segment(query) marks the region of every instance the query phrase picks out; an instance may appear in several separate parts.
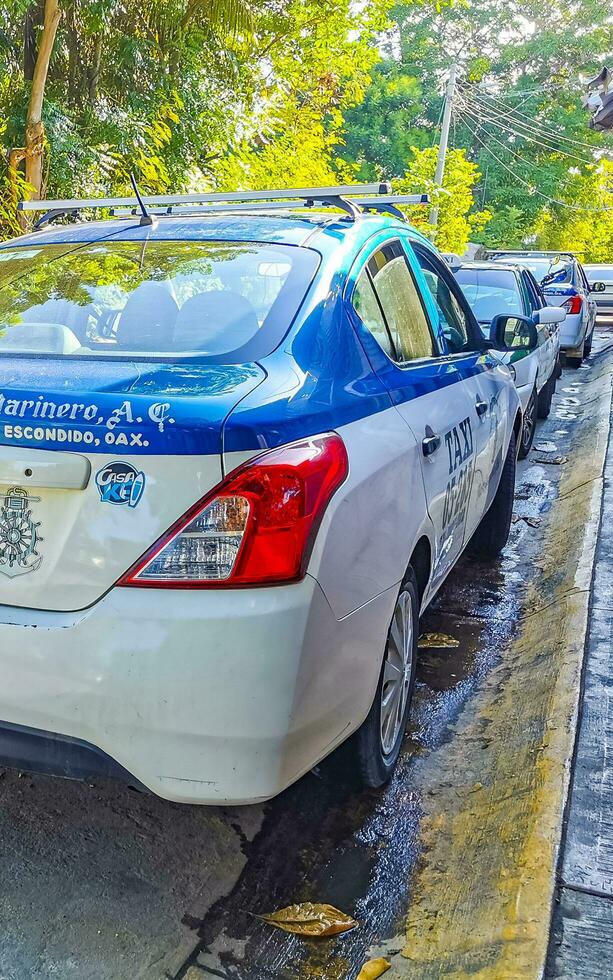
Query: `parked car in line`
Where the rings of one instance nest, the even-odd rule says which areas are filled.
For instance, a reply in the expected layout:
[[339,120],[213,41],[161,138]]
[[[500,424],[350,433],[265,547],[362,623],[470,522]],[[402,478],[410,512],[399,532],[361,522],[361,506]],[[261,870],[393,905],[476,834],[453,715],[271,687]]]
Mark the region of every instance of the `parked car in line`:
[[[0,247],[0,674],[0,763],[69,776],[116,775],[171,800],[196,803],[251,802],[278,794],[348,738],[347,755],[369,787],[389,779],[401,748],[414,683],[419,618],[464,550],[491,560],[507,541],[513,503],[516,454],[522,423],[520,399],[499,351],[533,350],[538,339],[532,320],[501,308],[485,337],[450,271],[428,240],[403,221],[343,198],[360,187],[245,193],[240,214],[235,203],[172,213],[173,198],[163,212],[130,216],[43,228]],[[310,209],[277,211],[260,199],[293,197]],[[47,202],[51,215],[78,213],[79,202]],[[94,202],[111,209],[122,201]]]
[[604,285],[599,282],[589,283],[580,262],[573,254],[541,251],[499,251],[488,252],[487,261],[517,264],[528,268],[539,282],[549,305],[563,307],[567,317],[561,325],[560,337],[561,347],[565,353],[567,366],[579,368],[583,359],[591,353],[597,307],[593,293],[604,291]]
[[597,309],[597,315],[599,319],[608,320],[613,319],[613,264],[585,264],[584,268],[586,276],[592,288],[599,283],[603,283],[605,288],[602,290],[595,290],[594,297]]
[[545,418],[549,415],[552,399],[560,369],[560,326],[566,315],[562,308],[547,305],[539,286],[529,270],[518,266],[487,262],[469,262],[453,266],[453,272],[486,336],[492,317],[498,311],[503,310],[511,314],[520,314],[531,319],[537,328],[538,344],[534,350],[519,349],[502,354],[502,358],[513,374],[523,408],[523,422],[519,453],[520,458],[526,457],[532,445],[538,417]]

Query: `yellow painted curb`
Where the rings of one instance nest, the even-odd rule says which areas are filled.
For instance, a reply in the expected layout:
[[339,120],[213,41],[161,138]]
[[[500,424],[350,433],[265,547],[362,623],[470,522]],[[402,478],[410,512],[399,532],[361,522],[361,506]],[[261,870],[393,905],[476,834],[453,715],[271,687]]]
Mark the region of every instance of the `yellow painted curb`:
[[590,581],[596,543],[611,401],[610,375],[604,371],[584,387],[584,405],[568,407],[578,418],[572,456],[561,477],[559,496],[546,522],[538,576],[526,591],[525,614],[501,664],[488,677],[481,690],[460,717],[453,739],[430,756],[439,780],[422,823],[423,858],[415,880],[406,925],[404,956],[393,963],[399,978],[535,978],[541,976],[546,958],[556,865],[575,734],[580,676],[588,617]]

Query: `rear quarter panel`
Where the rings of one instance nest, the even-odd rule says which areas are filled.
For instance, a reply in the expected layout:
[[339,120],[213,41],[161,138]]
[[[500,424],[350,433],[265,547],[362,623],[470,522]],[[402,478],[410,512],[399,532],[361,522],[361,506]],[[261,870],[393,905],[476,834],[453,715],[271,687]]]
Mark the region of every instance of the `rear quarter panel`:
[[330,503],[318,532],[308,570],[316,577],[339,620],[402,580],[415,542],[421,533],[430,533],[416,440],[394,407],[387,391],[374,372],[345,314],[340,287],[345,278],[340,275],[277,351],[262,363],[268,378],[233,410],[224,429],[224,468],[226,472],[262,450],[326,431],[338,431],[346,444],[349,460],[349,475]]

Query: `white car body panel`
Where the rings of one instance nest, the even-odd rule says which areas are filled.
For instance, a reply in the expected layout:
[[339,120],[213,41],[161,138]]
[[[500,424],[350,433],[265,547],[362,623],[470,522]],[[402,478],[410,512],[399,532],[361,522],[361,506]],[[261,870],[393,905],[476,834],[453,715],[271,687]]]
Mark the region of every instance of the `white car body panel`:
[[[1,419],[0,498],[0,533],[11,533],[13,515],[22,504],[43,543],[31,575],[0,569],[0,667],[10,682],[0,687],[0,723],[76,741],[106,754],[143,786],[169,800],[194,803],[242,803],[270,798],[300,777],[361,725],[373,703],[393,608],[414,549],[427,542],[432,561],[422,597],[424,609],[468,543],[496,493],[520,403],[509,373],[497,356],[479,346],[464,355],[438,355],[395,368],[397,388],[386,387],[357,342],[346,358],[366,375],[368,411],[357,411],[363,379],[357,372],[337,394],[333,370],[319,389],[317,371],[305,372],[280,346],[271,354],[285,362],[276,375],[260,364],[244,371],[239,396],[219,366],[211,370],[212,379],[196,379],[197,402],[181,386],[180,368],[172,378],[179,394],[152,393],[130,403],[130,419],[108,425],[103,417],[66,431],[81,434],[76,452],[36,447],[38,427],[27,420],[33,406]],[[325,510],[303,579],[275,587],[153,588],[118,586],[117,581],[150,546],[232,470],[265,450],[315,433],[304,421],[309,408],[344,440],[349,472]],[[306,297],[304,316],[320,311],[323,345],[339,326],[332,316],[341,293],[328,268]],[[139,494],[116,507],[104,497],[104,475],[113,463],[138,471],[130,484]],[[131,454],[127,437],[136,435],[147,411],[154,436],[167,439],[168,452],[156,452],[145,442]],[[221,398],[230,389],[213,420],[204,396]],[[422,446],[430,431],[441,440],[427,459]],[[177,407],[183,414],[182,438],[199,440],[196,452],[180,440]],[[101,441],[89,453],[82,432]]]
[[[591,335],[594,328],[597,310],[593,295],[589,290],[579,285],[575,287],[582,300],[581,312],[574,314],[567,313],[565,320],[560,324],[560,348],[569,356],[582,356],[585,339]],[[570,298],[561,286],[558,294],[552,286],[545,294],[546,302],[552,306],[562,306]]]
[[2,606],[3,671],[10,669],[11,683],[0,690],[0,717],[5,721],[86,741],[107,753],[152,792],[172,801],[205,803],[244,802],[272,797],[310,768],[364,720],[374,696],[387,629],[397,595],[393,588],[339,623],[315,581],[310,577],[287,587],[254,590],[205,591],[114,589],[96,605],[82,613],[36,613]]
[[[42,559],[35,575],[25,574],[9,577],[0,573],[0,603],[39,609],[66,611],[82,609],[97,601],[143,553],[143,540],[152,543],[222,478],[220,456],[192,457],[189,467],[182,456],[138,456],[101,454],[90,456],[91,476],[83,490],[33,486],[29,498],[33,521],[40,524],[38,531],[45,546],[40,548]],[[146,487],[137,508],[111,506],[102,502],[95,478],[107,464],[126,459],[146,475]],[[0,508],[14,483],[15,461],[24,459],[22,448],[5,447],[5,453],[0,459]],[[22,476],[21,486],[28,486],[27,479]]]

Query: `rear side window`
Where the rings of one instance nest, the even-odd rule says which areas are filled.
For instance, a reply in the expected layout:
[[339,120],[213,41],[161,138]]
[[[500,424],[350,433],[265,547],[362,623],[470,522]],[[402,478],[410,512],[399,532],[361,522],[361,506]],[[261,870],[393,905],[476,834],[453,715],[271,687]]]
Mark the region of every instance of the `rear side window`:
[[353,297],[353,305],[359,317],[388,356],[393,359],[396,355],[381,308],[374,291],[372,283],[366,270],[363,270],[357,281]]
[[318,255],[307,249],[247,242],[162,241],[131,242],[102,241],[66,251],[66,246],[43,246],[25,253],[0,252],[0,353],[63,356],[173,358],[189,355],[233,362],[232,352],[242,352],[235,360],[259,358],[275,347],[289,326],[318,266]]
[[434,341],[418,288],[411,273],[401,242],[396,241],[387,244],[377,251],[368,262],[367,270],[388,329],[396,361],[406,362],[421,358],[433,357],[435,353]]
[[465,268],[457,271],[455,275],[478,321],[482,323],[490,323],[494,316],[504,313],[524,314],[521,291],[518,282],[513,272],[494,269],[486,270]]

